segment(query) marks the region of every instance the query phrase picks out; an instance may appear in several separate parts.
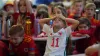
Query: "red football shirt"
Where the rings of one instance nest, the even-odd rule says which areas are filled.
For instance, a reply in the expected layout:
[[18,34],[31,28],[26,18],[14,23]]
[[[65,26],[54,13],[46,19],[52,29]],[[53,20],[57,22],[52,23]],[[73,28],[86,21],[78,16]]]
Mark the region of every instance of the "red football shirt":
[[0,41],[0,56],[7,56],[8,54],[8,47],[4,42]]
[[39,56],[39,55],[36,45],[33,40],[30,36],[25,36],[23,42],[22,40],[22,44],[21,42],[18,46],[15,46],[10,40],[10,47],[9,45],[10,52],[18,56],[28,56],[29,53],[34,53],[36,55],[34,56]]
[[[30,16],[30,19],[32,23],[31,26],[32,33],[34,33],[34,20],[35,22],[34,18],[34,14],[33,13],[29,14],[31,13],[26,13],[26,16]],[[21,13],[15,13],[13,14],[14,24],[17,24],[17,20],[20,14]]]
[[92,17],[91,21],[89,22],[91,22],[91,26],[92,28],[96,28],[96,27],[100,22],[100,21],[95,19],[95,18]]

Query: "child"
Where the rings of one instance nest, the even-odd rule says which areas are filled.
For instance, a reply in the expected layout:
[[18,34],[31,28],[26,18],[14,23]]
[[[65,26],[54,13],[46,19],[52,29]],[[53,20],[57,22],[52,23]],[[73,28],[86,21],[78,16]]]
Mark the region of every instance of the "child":
[[98,42],[98,44],[95,44],[87,48],[85,51],[86,56],[100,56],[100,25],[98,25],[94,33],[95,36]]
[[[29,17],[31,18],[29,18],[31,22],[31,26],[28,28],[31,28],[30,32],[32,33],[30,34],[31,36],[34,32],[34,26],[33,28],[34,24],[34,15],[31,4],[29,0],[19,0],[19,2],[16,0],[14,2],[14,11],[15,13],[13,15],[14,20],[14,24],[21,24],[25,27],[23,28],[26,28],[25,22],[28,20],[25,18]],[[17,2],[18,2],[18,3],[17,4]]]
[[85,3],[81,0],[73,0],[72,7],[69,12],[68,15],[69,13],[68,18],[80,19],[78,18],[82,17],[83,10],[84,4]]
[[100,23],[100,21],[94,18],[96,6],[94,3],[87,3],[85,7],[85,8],[84,12],[85,10],[84,17],[85,17],[90,21],[91,25],[91,27],[95,29],[97,24]]
[[7,1],[5,5],[4,6],[4,10],[7,12],[13,12],[14,8],[13,7],[13,2],[11,1]]
[[35,22],[34,26],[35,24],[34,28],[35,26],[35,36],[39,35],[42,31],[41,29],[42,29],[39,24],[38,22],[39,20],[44,18],[48,18],[49,16],[48,12],[44,9],[39,9],[37,12]]
[[10,44],[9,45],[10,55],[24,56],[38,56],[39,55],[37,50],[36,45],[33,40],[32,37],[28,36],[25,36],[24,33],[24,27],[23,29],[22,25],[13,25],[10,29],[9,33],[10,37]]
[[[54,13],[55,13],[54,17],[50,18],[40,19],[39,24],[40,22],[40,24],[43,28],[43,32],[45,32],[48,37],[47,42],[46,48],[44,56],[62,56],[66,55],[65,49],[66,47],[66,41],[70,35],[72,30],[74,30],[77,26],[79,22],[77,20],[66,18],[64,17],[62,11],[64,10],[62,10],[57,7],[55,7]],[[53,23],[51,27],[49,26],[51,25],[48,25],[45,23],[51,20],[53,20]],[[70,22],[71,24],[72,22],[72,25],[67,27],[66,25],[66,21]]]
[[[93,36],[93,31],[91,31],[90,26],[91,28],[91,24],[87,18],[80,18],[79,21],[80,22],[77,28],[77,30],[73,33],[75,34],[71,34],[78,37],[86,36],[87,38],[77,40],[76,43],[76,47],[75,47],[77,52],[80,53],[84,53],[85,49],[89,46],[94,44],[96,42],[95,38],[93,38],[92,34]],[[75,54],[74,52],[73,54]],[[92,40],[93,40],[93,41],[92,42]],[[94,42],[94,40],[95,40],[95,41]],[[77,54],[77,53],[76,52],[76,54]]]
[[2,12],[2,17],[1,15],[2,21],[2,39],[6,39],[10,36],[8,34],[10,33],[8,33],[10,28],[13,23],[13,22],[12,18],[13,20],[12,15],[14,10],[13,9],[13,2],[9,1],[7,1],[4,7],[4,10]]

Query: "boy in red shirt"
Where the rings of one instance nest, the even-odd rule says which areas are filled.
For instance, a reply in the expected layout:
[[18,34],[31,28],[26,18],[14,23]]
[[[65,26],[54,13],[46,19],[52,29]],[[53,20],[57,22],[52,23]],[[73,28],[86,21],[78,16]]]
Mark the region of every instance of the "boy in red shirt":
[[75,0],[74,2],[73,0],[72,8],[71,8],[69,13],[68,18],[72,18],[77,19],[81,17],[82,16],[83,8],[84,4],[82,0]]
[[10,55],[23,56],[39,56],[36,46],[36,45],[33,40],[30,36],[25,36],[24,34],[24,30],[22,26],[23,25],[16,25],[12,26],[9,32],[10,38],[10,46],[9,44]]
[[93,3],[87,3],[85,7],[85,8],[84,12],[85,10],[84,17],[86,17],[91,23],[91,27],[95,29],[98,23],[100,23],[100,21],[95,19],[94,17],[95,13],[96,5]]
[[0,40],[0,56],[8,56],[9,55],[8,48],[7,44],[4,42],[2,41],[4,40]]

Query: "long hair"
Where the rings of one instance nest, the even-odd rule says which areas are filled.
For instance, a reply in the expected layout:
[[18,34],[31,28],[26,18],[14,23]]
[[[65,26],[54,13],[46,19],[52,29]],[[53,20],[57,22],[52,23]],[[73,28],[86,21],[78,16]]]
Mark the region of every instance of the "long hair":
[[42,18],[48,18],[49,16],[48,12],[44,9],[41,9],[37,11],[36,18],[42,19],[41,18],[42,15]]

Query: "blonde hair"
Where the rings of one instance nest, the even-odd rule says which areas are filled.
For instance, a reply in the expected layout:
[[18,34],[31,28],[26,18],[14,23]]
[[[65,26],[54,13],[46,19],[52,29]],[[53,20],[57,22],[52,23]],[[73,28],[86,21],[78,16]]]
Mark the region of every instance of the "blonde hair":
[[83,0],[73,0],[72,3],[72,5],[76,5],[74,4],[78,2],[83,2]]
[[87,3],[85,7],[85,9],[92,7],[92,8],[96,9],[96,5],[93,3]]

